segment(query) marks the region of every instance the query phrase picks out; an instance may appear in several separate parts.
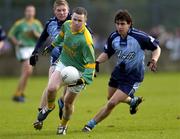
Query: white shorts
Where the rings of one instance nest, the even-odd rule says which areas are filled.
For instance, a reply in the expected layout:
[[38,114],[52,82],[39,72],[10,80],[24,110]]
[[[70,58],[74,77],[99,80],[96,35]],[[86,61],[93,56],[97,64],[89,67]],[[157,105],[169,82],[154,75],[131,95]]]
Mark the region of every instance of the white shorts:
[[[69,92],[78,93],[84,89],[86,85],[84,84],[80,85],[79,85],[71,87],[67,87],[67,88]],[[55,67],[55,70],[60,72],[61,75],[61,72],[66,66],[60,61],[59,60]],[[82,75],[81,71],[80,73],[79,71],[80,75]]]
[[19,61],[25,60],[30,58],[31,55],[34,49],[34,47],[24,47],[22,48],[16,48],[16,56]]

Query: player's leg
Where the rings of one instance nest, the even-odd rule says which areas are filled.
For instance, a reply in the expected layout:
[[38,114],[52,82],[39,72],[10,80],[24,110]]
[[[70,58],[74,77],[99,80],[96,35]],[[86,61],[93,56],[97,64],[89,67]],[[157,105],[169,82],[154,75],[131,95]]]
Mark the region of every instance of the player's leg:
[[135,82],[131,80],[126,77],[128,79],[125,79],[130,81],[124,81],[123,78],[119,78],[122,76],[119,71],[119,69],[117,66],[113,71],[111,75],[110,81],[109,82],[109,86],[114,86],[112,87],[118,88],[127,94],[129,96],[122,102],[129,104],[130,106],[130,114],[134,114],[136,113],[138,109],[137,109],[139,104],[142,102],[142,97],[134,97],[134,94],[135,92],[138,88],[140,86],[140,82]]
[[[47,104],[47,87],[46,87],[43,92],[40,103],[39,108],[40,109],[41,109],[46,106],[47,106],[48,102]],[[51,76],[55,69],[55,66],[51,65],[53,66],[50,66],[49,71],[49,76],[48,74],[49,80]]]
[[109,115],[110,115],[110,114],[115,107],[116,106],[121,102],[123,102],[128,96],[128,95],[124,93],[124,92],[119,89],[117,89],[113,95],[107,103],[94,117],[94,118],[89,121],[82,130],[82,131],[87,132],[92,130],[95,126],[96,125],[103,120]]
[[113,96],[111,98],[108,102],[106,106],[94,117],[95,121],[98,123],[105,119],[111,112],[118,103],[119,105],[119,103],[124,101],[128,96],[123,92],[121,90],[117,89]]
[[[64,87],[64,90],[62,96],[58,99],[59,113],[59,118],[62,119],[63,110],[64,104],[64,98],[66,91],[67,87]],[[48,102],[47,97],[47,86],[44,90],[42,95],[40,104],[38,110],[40,110],[44,107],[47,106],[48,103],[46,102]]]
[[[39,117],[41,116],[42,110],[44,108],[47,106],[47,88],[45,88],[41,97],[41,101],[38,109],[38,113],[37,118],[33,124],[34,128],[39,130],[42,129],[43,125],[43,121],[40,121]],[[51,112],[50,110],[49,112]]]
[[67,126],[68,128],[68,123],[74,110],[74,106],[73,104],[75,99],[77,95],[77,93],[69,92],[68,89],[64,97],[64,106],[62,119],[60,124],[57,130],[57,134],[64,135],[66,134]]
[[[126,104],[130,105],[130,114],[135,114],[137,112],[139,104],[143,101],[143,98],[138,96],[134,96],[135,91],[136,91],[139,86],[139,83],[137,86],[137,82],[133,87],[131,91],[130,90],[131,94],[131,95],[126,98],[123,102],[124,103],[128,103]],[[116,89],[117,88],[109,87],[108,100],[111,98],[114,93]]]
[[[54,48],[51,53],[51,57],[50,61],[51,65],[49,69],[49,73],[48,75],[49,79],[48,77],[49,80],[51,76],[55,69],[58,59],[58,58],[60,54],[60,49],[58,48]],[[43,92],[40,103],[38,110],[40,110],[44,107],[47,106],[48,102],[47,104],[47,87],[46,87]]]
[[84,89],[85,85],[83,84],[84,85],[79,85],[72,87],[67,87],[67,88],[64,98],[64,106],[62,119],[60,124],[57,130],[57,134],[61,135],[65,135],[67,130],[68,123],[70,119],[73,112],[73,105],[74,101],[77,96],[81,91],[82,90]]
[[140,84],[139,82],[135,82],[133,85],[127,84],[128,92],[127,90],[128,94],[127,92],[128,96],[127,99],[124,100],[124,103],[128,103],[126,104],[130,105],[130,114],[135,114],[137,112],[139,104],[143,101],[143,97],[135,96],[134,95],[137,89],[139,88]]
[[55,99],[57,90],[59,89],[62,81],[61,79],[60,72],[58,71],[54,71],[51,76],[49,80],[48,86],[47,89],[47,101],[48,103],[46,107],[43,107],[41,111],[39,112],[36,122],[33,124],[35,129],[39,129],[40,130],[42,128],[43,122],[51,111],[55,108]]
[[[47,85],[46,88],[45,88],[41,97],[40,105],[39,105],[37,118],[35,122],[33,124],[34,128],[39,130],[42,129],[43,123],[43,121],[40,121],[40,120],[39,116],[40,118],[42,114],[40,113],[42,113],[42,109],[47,107],[48,103],[47,100],[48,102],[47,97]],[[49,80],[51,76],[55,68],[56,67],[52,66],[49,68]],[[51,112],[50,110],[48,114]]]
[[21,70],[21,74],[20,78],[16,91],[14,95],[13,100],[19,102],[24,102],[24,92],[26,85],[28,81],[28,79],[32,73],[33,69],[31,65],[29,65],[29,60],[27,59],[28,60],[23,60],[22,63]]
[[39,112],[43,107],[47,106],[47,87],[46,87],[43,92],[42,96],[41,97],[40,103],[38,108]]
[[49,81],[47,90],[48,92],[47,96],[48,100],[48,109],[53,109],[55,105],[55,101],[56,95],[57,92],[60,87],[61,85],[62,87],[62,80],[61,76],[60,71],[55,70],[52,74]]

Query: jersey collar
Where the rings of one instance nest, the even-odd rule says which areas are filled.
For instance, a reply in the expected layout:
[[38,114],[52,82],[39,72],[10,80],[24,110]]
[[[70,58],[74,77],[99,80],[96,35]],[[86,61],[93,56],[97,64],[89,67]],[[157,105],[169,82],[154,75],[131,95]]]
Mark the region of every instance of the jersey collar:
[[72,34],[74,34],[83,33],[85,29],[85,25],[81,26],[83,27],[78,31],[74,32],[72,30],[72,20],[70,23],[70,26]]

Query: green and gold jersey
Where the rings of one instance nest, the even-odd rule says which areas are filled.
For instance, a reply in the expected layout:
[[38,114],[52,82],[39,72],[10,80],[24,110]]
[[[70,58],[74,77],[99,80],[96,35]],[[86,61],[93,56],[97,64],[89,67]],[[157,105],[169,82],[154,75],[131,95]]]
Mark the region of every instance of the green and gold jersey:
[[35,37],[32,31],[34,30],[35,31],[39,33],[41,33],[43,29],[42,25],[39,20],[35,19],[31,20],[32,21],[27,21],[27,20],[23,18],[24,19],[21,19],[15,22],[15,23],[11,28],[8,35],[10,37],[14,36],[12,37],[14,37],[19,41],[23,44],[22,45],[21,47],[34,47],[38,38]]
[[68,21],[67,21],[62,25],[60,33],[52,44],[54,46],[59,46],[63,41],[63,48],[60,57],[60,61],[66,66],[73,66],[77,68],[82,74],[83,79],[85,80],[87,84],[90,84],[92,81],[94,76],[95,66],[95,56],[93,43],[91,34],[90,33],[86,27],[84,25],[82,28],[79,32],[72,32],[71,25],[72,21],[70,20]]

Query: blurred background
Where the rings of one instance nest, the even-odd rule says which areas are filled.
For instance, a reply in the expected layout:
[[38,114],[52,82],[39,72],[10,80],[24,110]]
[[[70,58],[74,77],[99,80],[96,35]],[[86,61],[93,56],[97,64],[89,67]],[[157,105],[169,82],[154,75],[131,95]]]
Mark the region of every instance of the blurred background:
[[[85,7],[88,11],[88,19],[87,23],[94,32],[94,39],[95,45],[96,55],[103,51],[104,45],[109,34],[115,30],[113,21],[115,13],[118,9],[127,9],[131,14],[133,19],[133,23],[134,27],[144,31],[159,39],[162,52],[158,65],[159,71],[180,71],[180,10],[180,0],[158,0],[160,1],[154,0],[93,0],[68,0],[71,9],[77,6],[81,6]],[[49,18],[53,16],[53,12],[52,7],[54,0],[0,0],[0,24],[4,29],[7,34],[10,28],[16,20],[24,16],[24,7],[29,4],[32,4],[36,6],[36,16],[45,26],[45,23]],[[14,50],[14,46],[7,40],[4,47],[0,48],[0,76],[15,76],[20,74],[20,63],[16,60]],[[41,56],[36,67],[35,66],[34,75],[47,75],[49,66],[49,56]],[[115,57],[112,57],[110,61],[106,63],[101,65],[101,72],[110,72],[113,64],[114,66]],[[147,56],[146,62],[147,62],[150,54],[146,52]]]

